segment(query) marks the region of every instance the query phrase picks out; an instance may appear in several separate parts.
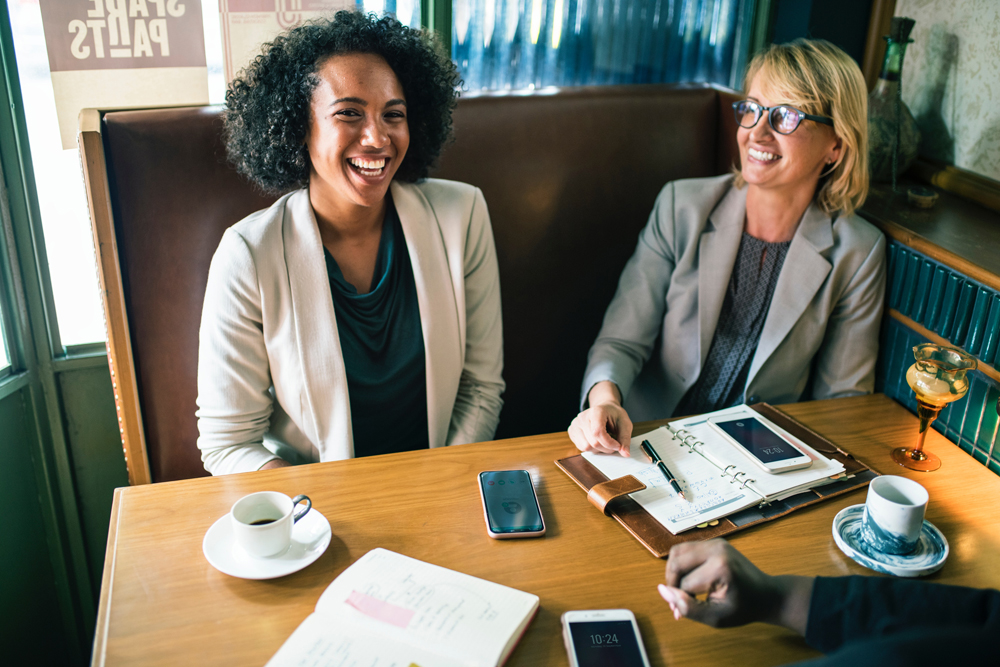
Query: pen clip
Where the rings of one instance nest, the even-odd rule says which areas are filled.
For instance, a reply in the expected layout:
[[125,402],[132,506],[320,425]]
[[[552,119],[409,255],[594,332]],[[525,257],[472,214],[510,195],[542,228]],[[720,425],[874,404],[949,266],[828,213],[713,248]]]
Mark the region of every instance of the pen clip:
[[643,440],[640,444],[640,448],[645,455],[651,463],[658,463],[659,457],[653,449],[648,440]]

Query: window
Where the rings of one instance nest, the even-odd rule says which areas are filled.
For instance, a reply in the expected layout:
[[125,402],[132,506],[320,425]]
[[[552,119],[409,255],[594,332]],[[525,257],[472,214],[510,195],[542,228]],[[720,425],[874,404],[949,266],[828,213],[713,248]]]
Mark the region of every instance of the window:
[[10,356],[7,350],[6,334],[4,327],[4,316],[2,305],[0,305],[0,375],[3,375],[10,365]]
[[707,82],[736,87],[743,68],[744,45],[750,31],[755,1],[749,0],[453,0],[452,54],[462,72],[467,90],[535,89],[540,87],[638,83]]
[[104,341],[105,336],[87,204],[78,150],[62,150],[38,0],[15,0],[8,4],[13,31],[15,49],[37,193],[54,304],[60,326],[59,330],[62,346]]
[[[52,299],[58,323],[58,339],[63,348],[105,341],[105,333],[91,229],[78,149],[63,150],[60,140],[54,98],[38,0],[13,0],[7,4],[10,15],[39,209],[44,237]],[[205,29],[210,101],[217,104],[224,101],[225,84],[222,73],[222,55],[217,4],[207,0],[202,2]],[[53,350],[58,355],[64,350]]]

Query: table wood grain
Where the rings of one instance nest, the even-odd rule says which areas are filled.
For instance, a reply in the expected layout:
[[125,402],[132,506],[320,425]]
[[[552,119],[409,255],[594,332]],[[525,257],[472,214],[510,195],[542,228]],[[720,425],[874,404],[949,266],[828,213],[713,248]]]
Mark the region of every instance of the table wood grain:
[[[559,627],[560,614],[572,609],[629,608],[635,612],[653,665],[730,665],[736,655],[743,665],[778,665],[818,655],[793,633],[763,625],[716,631],[687,620],[675,621],[655,589],[662,580],[665,561],[655,559],[616,522],[602,515],[587,502],[584,493],[552,463],[576,451],[564,432],[485,443],[235,475],[116,489],[92,662],[96,665],[263,665],[310,612],[326,586],[354,560],[377,546],[539,595],[542,608],[509,661],[512,667],[567,664]],[[1000,526],[996,517],[1000,479],[933,430],[927,437],[927,448],[942,457],[944,467],[933,473],[910,472],[893,464],[888,455],[893,447],[912,442],[918,423],[913,415],[883,394],[781,406],[787,413],[826,436],[881,473],[900,474],[922,482],[931,494],[927,517],[947,536],[952,550],[946,565],[930,581],[1000,589]],[[219,573],[204,559],[201,542],[208,528],[244,494],[264,490],[308,494],[334,531],[330,547],[318,561],[298,573],[270,581],[241,580]],[[854,574],[879,576],[853,563],[837,549],[830,532],[834,516],[842,508],[865,501],[863,489],[732,536],[731,542],[767,572],[832,576]],[[486,533],[476,476],[481,470],[529,469],[546,518],[549,533],[541,539],[491,540]]]

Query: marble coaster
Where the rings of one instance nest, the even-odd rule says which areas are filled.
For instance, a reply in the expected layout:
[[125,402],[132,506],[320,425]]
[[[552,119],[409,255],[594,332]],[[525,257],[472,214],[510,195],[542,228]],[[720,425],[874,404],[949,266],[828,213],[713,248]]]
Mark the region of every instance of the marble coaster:
[[917,577],[929,575],[941,568],[949,555],[949,546],[946,538],[933,524],[925,520],[914,551],[905,555],[892,555],[876,551],[867,544],[862,537],[862,518],[865,504],[858,504],[844,509],[837,514],[833,523],[832,532],[837,546],[849,557],[860,565],[878,572],[901,577]]

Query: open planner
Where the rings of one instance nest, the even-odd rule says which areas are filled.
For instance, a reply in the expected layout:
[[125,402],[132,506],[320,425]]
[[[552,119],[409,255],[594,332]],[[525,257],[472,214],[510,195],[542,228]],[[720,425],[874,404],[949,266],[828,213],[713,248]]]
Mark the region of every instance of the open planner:
[[[708,417],[734,417],[755,415],[746,406],[740,406],[678,421],[633,439],[630,459],[615,455],[588,453],[582,455],[610,479],[632,474],[648,487],[631,496],[672,533],[677,534],[701,524],[765,502],[772,502],[833,481],[846,470],[842,464],[821,455],[801,441],[775,426],[775,430],[795,444],[812,459],[811,467],[777,474],[769,473],[754,464],[740,449],[724,439],[707,424]],[[649,463],[638,447],[641,440],[647,440],[659,454],[681,485],[687,499],[682,499],[675,494],[656,466]]]
[[267,667],[493,667],[501,665],[511,653],[540,606],[537,596],[421,561],[379,547],[361,557],[332,582],[318,600],[315,612],[309,615],[269,661]]
[[[783,515],[798,508],[867,484],[876,474],[832,443],[765,403],[750,407],[745,405],[679,420],[645,434],[631,437],[631,458],[590,452],[555,462],[586,491],[597,490],[603,483],[609,490],[602,504],[589,493],[590,501],[615,518],[659,558],[665,556],[673,544],[691,539],[709,539]],[[810,467],[779,473],[767,472],[750,459],[741,448],[721,436],[707,421],[714,417],[737,417],[743,415],[759,418],[813,459]],[[643,455],[639,445],[646,439],[677,479],[687,499],[676,495],[658,468]],[[719,519],[719,525],[708,526]]]

